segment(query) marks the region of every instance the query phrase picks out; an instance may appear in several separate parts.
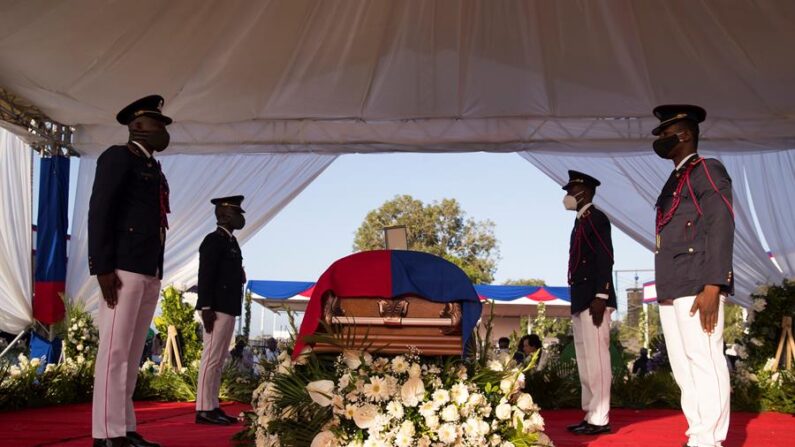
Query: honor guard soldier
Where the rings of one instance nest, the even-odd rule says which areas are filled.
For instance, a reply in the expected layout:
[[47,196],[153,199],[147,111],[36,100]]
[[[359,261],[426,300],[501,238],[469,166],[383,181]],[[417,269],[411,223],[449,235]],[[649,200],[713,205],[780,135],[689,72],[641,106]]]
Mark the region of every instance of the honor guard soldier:
[[98,323],[100,340],[95,366],[92,418],[93,446],[136,446],[155,447],[159,445],[145,440],[136,432],[136,421],[132,398],[138,374],[138,367],[158,299],[163,271],[163,257],[169,207],[169,187],[154,154],[167,148],[170,138],[166,128],[173,120],[162,114],[163,98],[154,94],[141,99],[127,106],[117,114],[116,120],[129,128],[129,140],[126,144],[113,146],[104,151],[98,159],[88,215],[89,272],[97,277],[103,298],[99,305]]
[[691,105],[664,105],[655,108],[653,113],[661,122],[651,133],[657,137],[652,147],[658,156],[673,162],[674,168],[660,194],[656,206],[655,275],[661,322],[674,377],[681,390],[681,405],[689,425],[687,446],[711,447],[722,445],[728,430],[730,405],[729,401],[730,387],[728,367],[723,351],[724,302],[726,296],[734,291],[732,266],[734,231],[731,180],[725,168],[718,160],[698,156],[699,124],[707,117],[704,108]]
[[609,417],[611,381],[612,377],[610,351],[610,322],[612,312],[617,308],[615,291],[612,280],[613,252],[610,221],[607,216],[592,204],[596,189],[601,184],[598,180],[584,173],[569,170],[569,181],[563,188],[567,193],[563,201],[566,210],[576,211],[577,215],[570,241],[568,279],[570,288],[572,321],[577,365],[581,386],[581,402],[585,417],[580,423],[568,426],[568,430],[576,434],[593,435],[611,432]]
[[241,207],[244,196],[234,196],[212,199],[211,203],[215,206],[217,229],[205,237],[199,249],[200,261],[198,277],[198,299],[196,307],[200,312],[204,327],[203,340],[203,349],[197,386],[196,415],[195,421],[199,424],[229,425],[237,420],[225,414],[220,408],[218,395],[220,390],[222,368],[233,336],[236,316],[240,316],[243,296],[242,287],[246,280],[242,262],[242,253],[233,232],[242,229],[245,224],[244,211]]

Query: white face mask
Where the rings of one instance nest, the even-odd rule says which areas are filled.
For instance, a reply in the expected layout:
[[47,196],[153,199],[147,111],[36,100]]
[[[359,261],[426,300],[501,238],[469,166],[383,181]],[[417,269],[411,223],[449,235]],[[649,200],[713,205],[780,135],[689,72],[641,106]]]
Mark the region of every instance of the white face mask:
[[573,195],[568,194],[564,196],[563,201],[564,208],[567,210],[574,211],[577,209],[578,202],[578,198],[582,193],[583,192]]

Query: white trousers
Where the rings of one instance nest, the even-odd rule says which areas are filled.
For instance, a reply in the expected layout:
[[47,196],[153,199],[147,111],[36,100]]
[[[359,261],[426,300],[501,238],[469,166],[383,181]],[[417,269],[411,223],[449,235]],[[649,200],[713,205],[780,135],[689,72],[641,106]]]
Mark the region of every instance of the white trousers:
[[122,284],[118,292],[118,302],[114,308],[110,309],[104,300],[100,300],[98,317],[99,335],[99,346],[95,366],[92,417],[92,436],[99,439],[125,436],[127,431],[136,431],[136,421],[132,398],[137,380],[140,361],[148,332],[158,300],[160,288],[160,280],[155,277],[118,270],[116,272]]
[[726,438],[729,424],[730,406],[730,381],[727,363],[723,350],[724,306],[722,296],[719,311],[719,315],[715,332],[711,335],[706,334],[702,328],[699,314],[690,317],[690,311],[696,296],[676,298],[671,305],[660,305],[660,316],[670,362],[674,377],[681,390],[681,405],[689,427],[686,433],[689,446],[708,447],[720,446]]
[[235,322],[235,317],[225,313],[215,312],[216,316],[212,332],[203,331],[203,349],[198,379],[196,407],[196,411],[210,411],[220,407],[218,395],[219,395],[224,362],[229,352],[229,346],[234,334]]
[[610,324],[613,308],[606,308],[601,326],[595,326],[588,309],[572,316],[572,321],[577,364],[581,387],[581,400],[582,408],[586,413],[584,420],[593,425],[605,425],[609,423],[610,398],[612,375],[609,346],[610,338]]

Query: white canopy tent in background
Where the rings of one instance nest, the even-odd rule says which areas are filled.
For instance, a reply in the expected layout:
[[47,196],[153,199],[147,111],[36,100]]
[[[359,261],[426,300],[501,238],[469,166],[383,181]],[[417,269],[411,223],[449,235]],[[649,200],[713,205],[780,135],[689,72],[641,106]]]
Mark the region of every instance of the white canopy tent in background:
[[0,127],[0,205],[0,273],[0,331],[16,334],[25,329],[33,322],[31,302],[32,288],[32,263],[30,258],[32,251],[31,216],[32,197],[31,190],[31,152],[27,145],[19,138],[5,129]]
[[[703,148],[725,160],[738,185],[748,186],[737,194],[737,281],[744,295],[756,281],[777,280],[782,276],[763,260],[765,251],[753,224],[753,214],[787,277],[795,275],[792,229],[795,207],[778,206],[793,200],[776,192],[795,189],[795,177],[782,170],[795,148],[795,2],[783,0],[638,2],[630,0],[552,2],[541,0],[495,2],[471,0],[406,1],[282,0],[255,2],[243,0],[118,2],[95,0],[56,3],[40,0],[3,5],[0,17],[0,85],[37,105],[53,119],[77,126],[77,150],[89,158],[126,138],[125,129],[112,121],[117,110],[134,98],[157,92],[166,98],[165,112],[175,117],[169,154],[212,154],[221,167],[243,154],[328,154],[399,151],[485,151],[520,152],[560,183],[566,166],[584,168],[606,182],[599,196],[615,223],[645,245],[653,237],[652,200],[671,166],[648,155],[655,104],[681,102],[701,104],[709,111],[702,135]],[[196,244],[197,228],[180,236],[176,224],[169,245]],[[191,184],[191,170],[168,172],[175,194],[181,184]],[[69,290],[81,296],[85,274],[70,269]],[[171,269],[178,274],[196,260],[177,255]],[[236,186],[247,191],[257,190],[261,177],[252,176]],[[203,182],[207,192],[218,192],[220,177]],[[80,259],[82,245],[72,240],[70,259]],[[81,172],[82,198],[90,181],[88,169]],[[189,160],[201,164],[201,156]]]

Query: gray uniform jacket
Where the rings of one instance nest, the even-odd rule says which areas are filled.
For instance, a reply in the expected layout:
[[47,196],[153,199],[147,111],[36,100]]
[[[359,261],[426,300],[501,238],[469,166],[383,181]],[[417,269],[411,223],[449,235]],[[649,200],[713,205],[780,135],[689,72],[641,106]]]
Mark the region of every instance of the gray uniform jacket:
[[[667,215],[671,218],[658,233],[655,255],[655,267],[657,299],[664,300],[696,295],[702,291],[705,285],[719,285],[724,293],[733,294],[734,277],[732,268],[734,232],[731,179],[720,161],[713,159],[703,159],[695,155],[679,169],[672,172],[657,201],[658,217]],[[692,166],[688,182],[686,176],[687,169]],[[676,197],[679,197],[679,206],[675,207]]]

